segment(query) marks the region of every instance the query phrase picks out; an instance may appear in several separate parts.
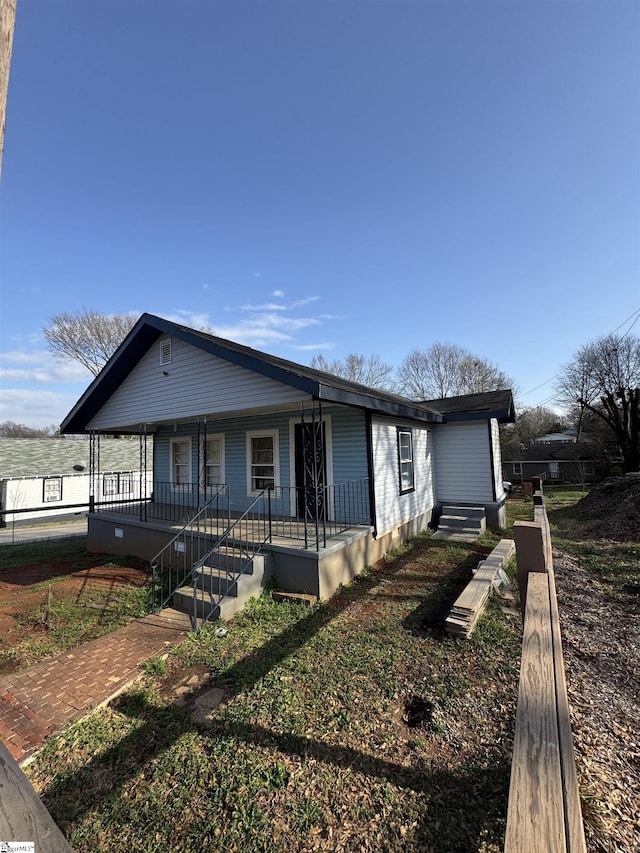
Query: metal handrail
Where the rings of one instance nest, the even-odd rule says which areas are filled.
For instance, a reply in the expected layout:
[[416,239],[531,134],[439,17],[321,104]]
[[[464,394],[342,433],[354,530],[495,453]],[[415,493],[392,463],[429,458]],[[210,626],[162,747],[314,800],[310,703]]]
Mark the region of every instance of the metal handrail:
[[[217,610],[221,602],[237,584],[239,578],[248,570],[266,542],[271,540],[271,486],[261,492],[239,518],[234,521],[205,554],[192,566],[193,602],[193,628],[198,631],[199,606],[202,607],[200,626],[210,619]],[[217,553],[215,572],[213,568],[208,576],[202,570]],[[259,504],[264,504],[265,495],[267,499],[266,512],[260,512],[257,508]],[[262,525],[262,533],[256,537],[256,521]],[[243,536],[242,525],[246,525]],[[252,534],[249,539],[249,527]],[[236,541],[236,532],[240,533]],[[207,610],[205,604],[208,596]]]
[[[217,540],[218,523],[220,518],[220,498],[226,497],[226,528],[230,522],[229,484],[221,484],[216,491],[197,512],[193,517],[189,519],[170,541],[149,560],[152,573],[152,607],[154,614],[169,602],[175,590],[184,584],[189,578],[193,570],[194,558],[194,550],[198,553],[203,543],[205,548],[209,548],[208,537],[213,540],[214,532],[213,524],[207,524],[215,519],[215,536]],[[169,559],[165,568],[165,560],[174,550],[178,556],[175,561]],[[160,602],[156,607],[156,595],[158,587],[158,574],[160,581]],[[215,504],[215,516],[208,515]],[[166,592],[163,598],[163,589],[166,574]]]

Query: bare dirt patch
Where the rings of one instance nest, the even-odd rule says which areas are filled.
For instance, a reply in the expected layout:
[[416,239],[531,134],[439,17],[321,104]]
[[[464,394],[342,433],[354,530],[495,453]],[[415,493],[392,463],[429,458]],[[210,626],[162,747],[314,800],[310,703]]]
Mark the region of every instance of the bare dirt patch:
[[[106,624],[110,610],[123,601],[123,595],[148,583],[148,565],[142,561],[131,558],[125,566],[107,562],[103,556],[88,553],[85,559],[56,560],[0,569],[0,676],[32,664],[37,658],[56,651],[51,646],[52,625],[48,614],[54,605],[57,614],[76,611],[77,615],[90,614]],[[38,655],[39,639],[47,637],[48,643]],[[67,621],[66,616],[58,616],[58,627]],[[32,650],[26,656],[22,652],[27,646]]]

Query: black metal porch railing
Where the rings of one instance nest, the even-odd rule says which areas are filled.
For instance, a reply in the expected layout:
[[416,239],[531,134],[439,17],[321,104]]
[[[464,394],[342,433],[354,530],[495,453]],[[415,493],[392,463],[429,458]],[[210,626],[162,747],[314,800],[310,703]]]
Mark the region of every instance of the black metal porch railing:
[[197,484],[177,484],[160,481],[155,481],[149,494],[141,497],[138,489],[138,495],[128,498],[120,496],[106,497],[93,502],[90,512],[110,511],[138,517],[144,521],[152,520],[171,522],[177,524],[187,524],[200,508],[210,503],[213,499],[221,517],[228,516],[229,510],[229,486],[225,484],[210,484],[205,486]]
[[371,516],[368,477],[336,484],[310,489],[280,486],[270,490],[268,510],[272,535],[303,542],[305,549],[325,547],[329,539],[353,527],[371,524]]
[[250,571],[255,559],[260,553],[265,543],[271,540],[272,534],[269,507],[271,489],[264,489],[240,517],[236,519],[224,533],[194,565],[192,574],[193,596],[193,608],[192,625],[196,631],[200,619],[200,626],[213,617],[218,618],[220,604],[226,595],[233,594],[242,575]]
[[[313,488],[278,486],[265,492],[265,499],[260,505],[260,513],[268,518],[271,536],[303,543],[304,549],[325,547],[329,539],[355,526],[371,524],[368,477],[356,480]],[[218,515],[221,531],[247,510],[246,499],[232,499],[230,487],[225,484],[203,487],[194,484],[178,485],[156,481],[149,497],[135,500],[119,499],[95,501],[92,512],[108,511],[135,517],[143,521],[158,521],[188,525],[201,507],[207,505],[211,516]]]
[[[167,605],[174,592],[190,578],[194,566],[218,541],[222,532],[230,526],[229,506],[229,487],[224,485],[194,514],[192,510],[191,516],[181,529],[150,561],[152,572],[152,604],[154,614]],[[227,509],[226,513],[219,508],[226,505]]]

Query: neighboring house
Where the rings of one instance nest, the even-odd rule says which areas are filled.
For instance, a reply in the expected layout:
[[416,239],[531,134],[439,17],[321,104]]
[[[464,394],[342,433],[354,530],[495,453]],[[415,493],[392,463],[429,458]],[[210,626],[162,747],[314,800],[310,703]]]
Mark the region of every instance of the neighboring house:
[[575,443],[577,440],[577,429],[570,428],[561,432],[550,433],[533,439],[533,444],[569,443]]
[[601,461],[594,445],[587,443],[570,443],[536,444],[525,450],[505,447],[503,451],[502,470],[504,480],[517,484],[539,476],[548,482],[566,482],[573,483],[598,482],[611,471],[610,463]]
[[[89,517],[89,549],[137,555],[149,559],[175,535],[177,524],[223,494],[230,522],[249,512],[269,520],[268,541],[261,547],[268,557],[268,572],[282,588],[328,597],[339,585],[436,519],[444,503],[485,507],[489,525],[504,525],[506,496],[502,484],[498,421],[514,421],[513,399],[510,391],[421,403],[366,387],[145,313],[63,422],[62,434],[88,433],[93,448],[104,447],[104,434],[138,434],[141,460],[153,471],[153,493],[143,496],[143,506],[98,507]],[[146,446],[151,435],[153,439],[152,462]]]
[[35,520],[57,519],[79,514],[88,508],[91,493],[95,501],[112,500],[116,496],[131,498],[141,496],[139,466],[139,441],[123,440],[104,441],[101,446],[100,476],[94,478],[92,491],[90,473],[90,442],[86,440],[73,440],[42,438],[17,439],[13,438],[0,438],[0,525],[31,523]]

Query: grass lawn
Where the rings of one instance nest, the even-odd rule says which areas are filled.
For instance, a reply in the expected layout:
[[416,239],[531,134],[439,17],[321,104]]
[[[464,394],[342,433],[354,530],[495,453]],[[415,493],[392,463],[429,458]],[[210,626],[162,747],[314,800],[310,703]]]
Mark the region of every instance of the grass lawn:
[[[436,541],[421,535],[407,548],[369,570],[327,602],[310,609],[298,604],[274,602],[268,594],[252,602],[217,636],[215,624],[190,637],[164,660],[154,660],[133,690],[50,741],[26,772],[76,851],[294,851],[501,851],[505,825],[520,648],[520,620],[492,599],[471,640],[455,640],[443,634],[441,622],[478,561],[493,547],[489,536],[472,546]],[[209,721],[197,724],[192,717],[195,698],[215,686],[226,696]]]
[[86,550],[86,537],[80,537],[0,547],[0,676],[28,667],[41,660],[121,627],[134,617],[144,615],[150,611],[151,595],[148,565],[139,559],[90,554]]

